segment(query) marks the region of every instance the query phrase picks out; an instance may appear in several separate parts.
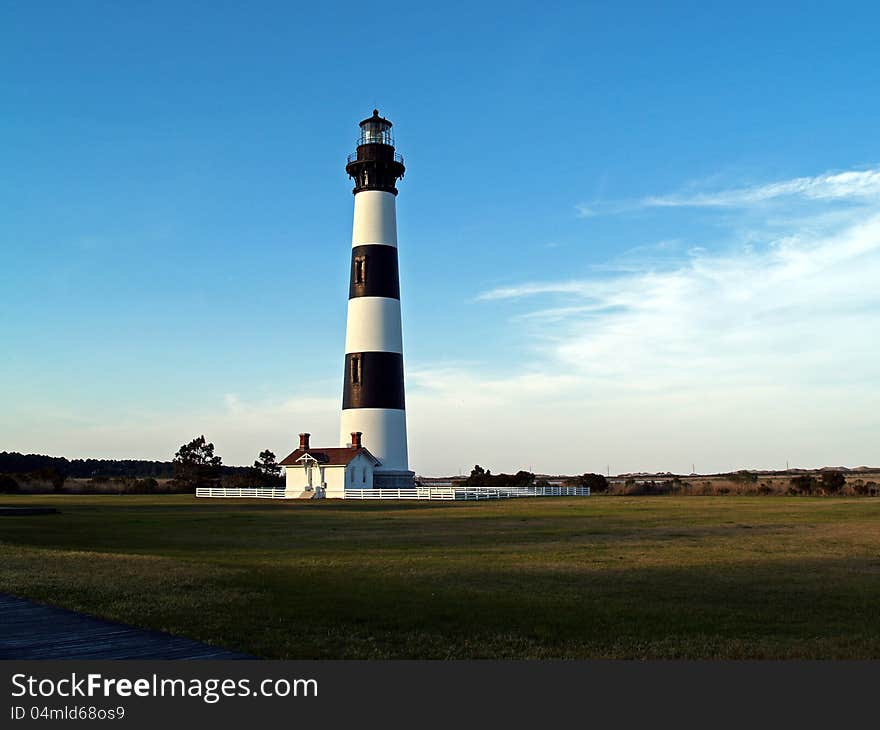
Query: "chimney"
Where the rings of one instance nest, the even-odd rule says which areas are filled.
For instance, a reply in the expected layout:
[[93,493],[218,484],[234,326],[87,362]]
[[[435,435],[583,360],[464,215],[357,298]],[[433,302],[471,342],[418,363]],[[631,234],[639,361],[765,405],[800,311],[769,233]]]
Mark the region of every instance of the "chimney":
[[309,444],[310,434],[308,433],[299,433],[300,443],[299,448],[304,451],[308,451],[310,447]]
[[354,431],[356,432],[351,432],[351,444],[353,448],[362,448],[362,443],[361,438],[363,433],[359,431]]

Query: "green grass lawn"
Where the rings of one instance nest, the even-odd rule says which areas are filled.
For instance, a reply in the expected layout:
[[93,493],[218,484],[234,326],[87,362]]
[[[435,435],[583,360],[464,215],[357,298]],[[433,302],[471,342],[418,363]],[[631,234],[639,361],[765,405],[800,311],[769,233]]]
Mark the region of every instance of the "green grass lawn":
[[60,515],[0,518],[0,591],[274,658],[880,658],[880,499],[749,497],[607,497],[528,499],[475,503],[391,503],[387,502],[199,500],[188,496],[46,496],[3,497],[2,505],[48,504],[60,508]]

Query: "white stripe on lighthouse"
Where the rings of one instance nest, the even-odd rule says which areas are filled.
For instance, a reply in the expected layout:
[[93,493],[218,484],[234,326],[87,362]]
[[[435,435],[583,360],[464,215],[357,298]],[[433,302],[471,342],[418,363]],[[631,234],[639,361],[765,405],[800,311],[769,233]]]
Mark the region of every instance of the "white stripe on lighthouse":
[[372,351],[402,353],[401,313],[399,300],[386,297],[356,297],[349,300],[347,321],[345,354]]
[[389,192],[374,190],[365,190],[357,193],[354,197],[354,216],[352,242],[352,246],[367,244],[383,244],[397,247],[396,206],[395,195]]
[[365,439],[370,434],[369,442],[365,440],[363,445],[374,455],[383,462],[378,470],[408,470],[407,434],[406,429],[406,410],[388,409],[359,408],[342,410],[340,446],[346,446],[351,439],[351,432],[362,431]]

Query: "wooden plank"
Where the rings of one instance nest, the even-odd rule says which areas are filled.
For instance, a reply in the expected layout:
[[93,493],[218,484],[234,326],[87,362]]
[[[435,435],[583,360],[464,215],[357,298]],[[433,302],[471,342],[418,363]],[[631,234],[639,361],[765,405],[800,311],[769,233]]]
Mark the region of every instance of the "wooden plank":
[[0,506],[0,516],[21,516],[32,515],[55,514],[59,511],[53,507],[31,507]]
[[186,638],[112,622],[78,613],[41,604],[25,599],[0,593],[0,659],[247,659],[252,657]]

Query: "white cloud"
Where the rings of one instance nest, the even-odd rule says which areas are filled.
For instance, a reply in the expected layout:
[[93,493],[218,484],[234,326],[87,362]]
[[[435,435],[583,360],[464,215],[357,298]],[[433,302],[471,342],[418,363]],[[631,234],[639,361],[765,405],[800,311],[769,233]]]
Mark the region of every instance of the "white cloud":
[[573,294],[582,293],[588,284],[582,281],[563,281],[561,282],[535,282],[509,287],[501,287],[484,292],[477,296],[477,300],[511,299],[534,294],[563,293],[569,293]]
[[[803,368],[824,363],[828,352],[864,352],[874,327],[880,327],[880,293],[874,283],[880,275],[880,216],[872,215],[868,220],[854,224],[837,234],[816,239],[792,236],[762,250],[746,247],[734,252],[692,254],[687,264],[671,270],[620,276],[584,283],[581,290],[588,291],[594,308],[609,314],[581,322],[572,318],[558,338],[555,354],[558,361],[589,375],[638,375],[663,374],[657,388],[686,373],[689,380],[730,373],[748,377],[762,376],[769,383],[778,378],[818,377],[829,383],[842,374]],[[849,372],[849,377],[865,370],[876,372],[876,360],[867,359]],[[619,354],[628,354],[622,363]]]
[[784,198],[799,198],[815,201],[867,200],[876,202],[880,197],[880,169],[831,173],[813,177],[803,177],[784,181],[738,188],[724,191],[647,197],[640,202],[647,207],[744,207]]
[[[577,217],[586,218],[602,215],[614,215],[645,208],[719,208],[742,209],[766,206],[775,202],[838,203],[843,202],[876,204],[880,199],[880,167],[863,170],[825,173],[817,176],[743,186],[721,190],[694,189],[672,194],[649,196],[636,200],[604,201],[592,201],[575,205]],[[816,215],[818,211],[812,210],[809,215]]]

